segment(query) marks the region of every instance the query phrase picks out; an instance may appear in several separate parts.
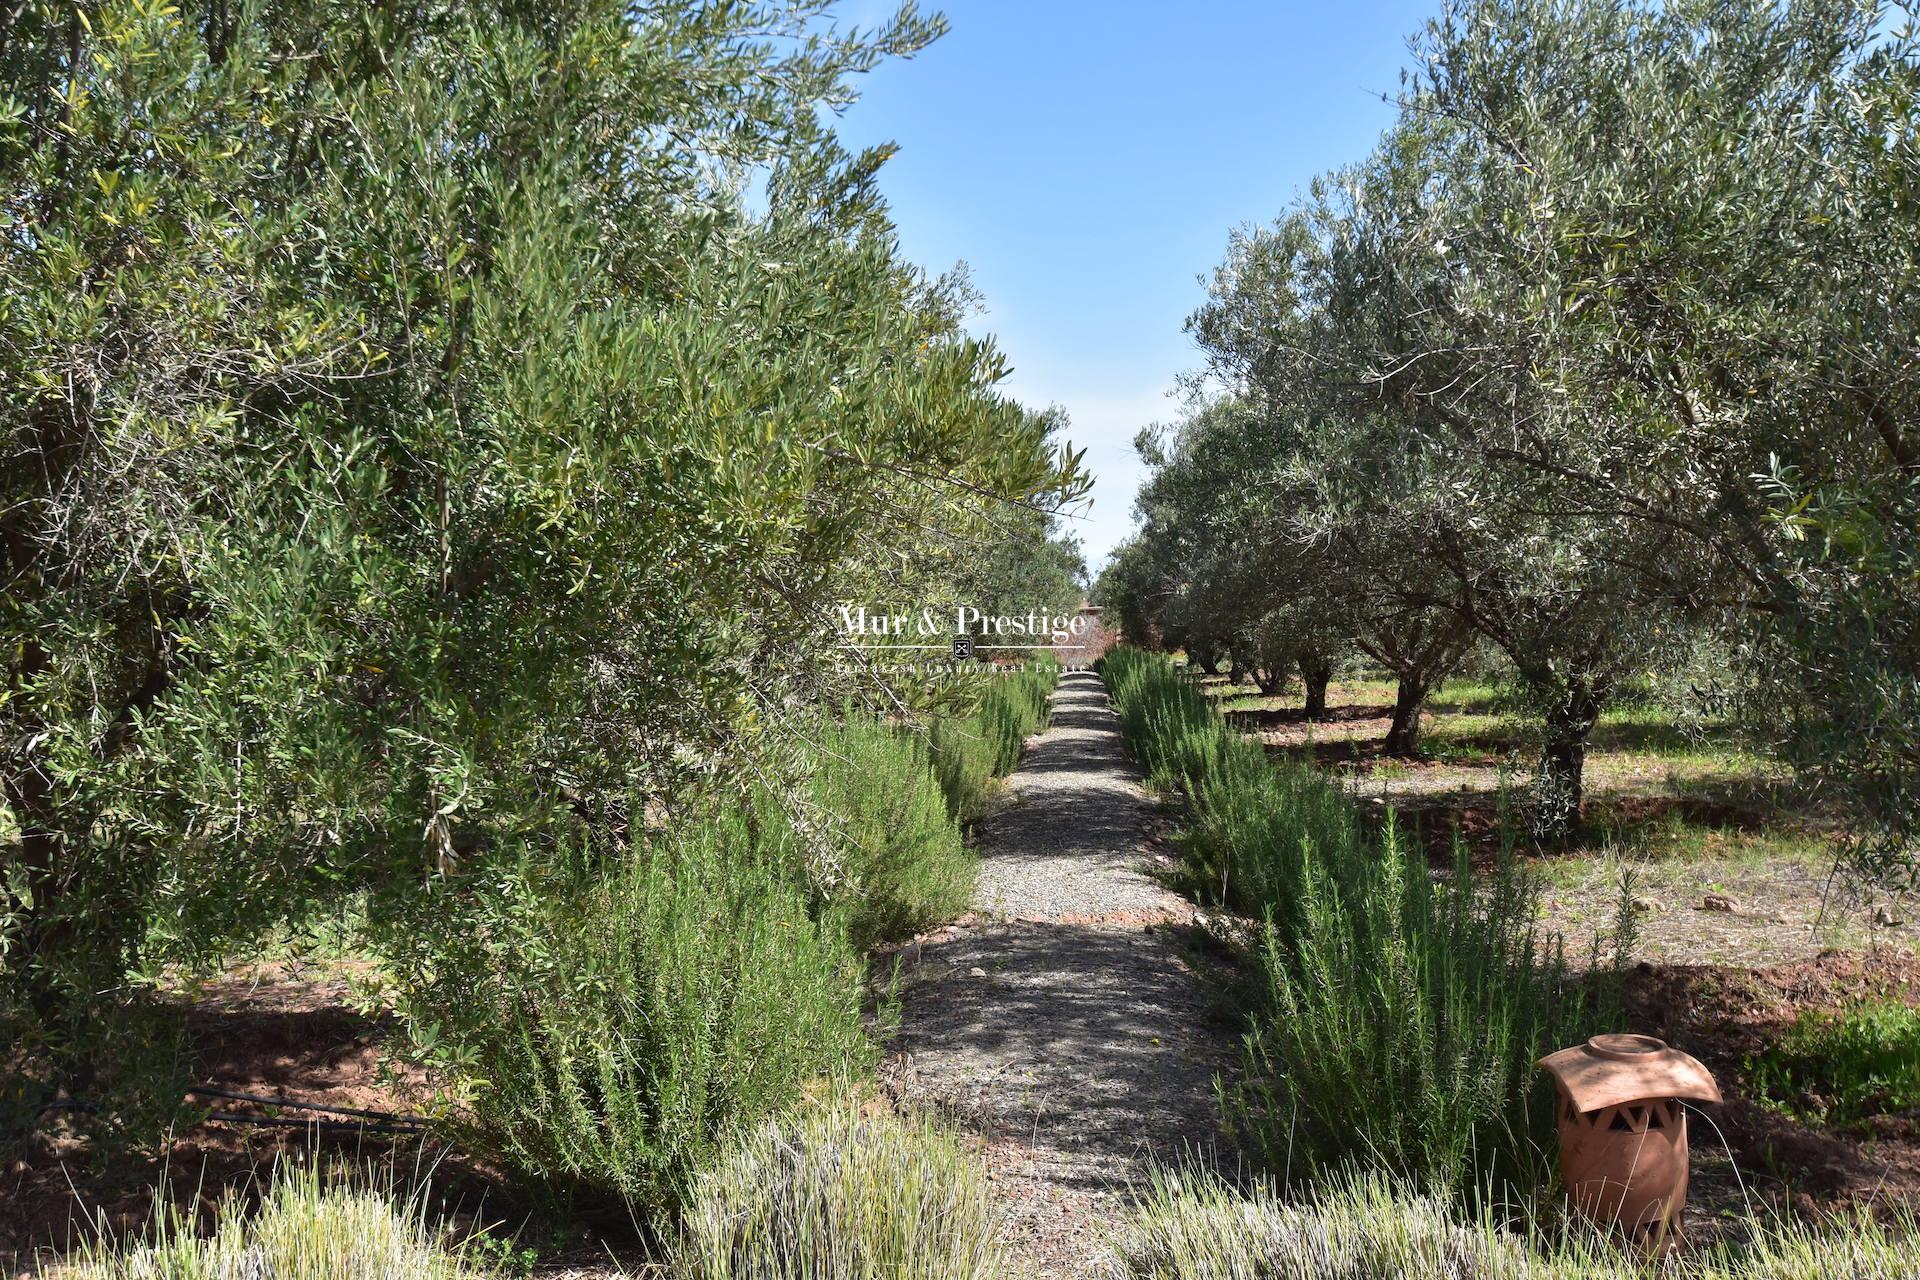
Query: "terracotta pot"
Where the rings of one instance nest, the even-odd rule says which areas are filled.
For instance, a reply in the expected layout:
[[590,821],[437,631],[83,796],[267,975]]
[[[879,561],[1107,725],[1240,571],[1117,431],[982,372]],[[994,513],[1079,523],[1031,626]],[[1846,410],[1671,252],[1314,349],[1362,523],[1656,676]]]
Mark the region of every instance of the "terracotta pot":
[[1553,1076],[1559,1096],[1558,1118],[1563,1180],[1572,1203],[1582,1213],[1602,1225],[1615,1226],[1641,1246],[1658,1249],[1675,1239],[1686,1200],[1689,1156],[1686,1113],[1681,1100],[1720,1102],[1722,1096],[1711,1074],[1699,1061],[1651,1036],[1616,1034],[1591,1037],[1585,1044],[1557,1051],[1537,1063]]

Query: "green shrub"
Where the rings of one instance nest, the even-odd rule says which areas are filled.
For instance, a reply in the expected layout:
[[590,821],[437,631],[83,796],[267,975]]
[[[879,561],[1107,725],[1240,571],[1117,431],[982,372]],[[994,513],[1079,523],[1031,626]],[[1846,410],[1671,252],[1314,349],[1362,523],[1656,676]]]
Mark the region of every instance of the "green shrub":
[[441,937],[402,997],[418,1039],[468,1093],[473,1142],[552,1187],[614,1195],[644,1209],[670,1206],[726,1142],[794,1101],[809,1083],[865,1069],[873,1051],[861,1027],[862,965],[836,909],[814,918],[809,894],[793,871],[799,859],[792,830],[771,804],[749,802],[681,820],[665,834],[612,859],[575,858],[560,871],[526,875],[490,893],[466,939]]
[[1776,1104],[1822,1122],[1852,1124],[1872,1115],[1920,1110],[1920,1010],[1894,999],[1860,1002],[1837,1013],[1808,1010],[1801,1013],[1781,1037],[1748,1063],[1754,1091]]
[[811,795],[835,854],[825,887],[828,900],[844,904],[850,936],[858,949],[907,936],[965,911],[972,900],[977,861],[950,814],[926,746],[919,738],[873,720],[853,719],[826,727],[815,740]]
[[[27,1041],[35,1091],[63,1090],[103,1105],[92,1130],[161,1142],[179,1082],[102,1098],[96,1026],[132,1013],[116,1040],[136,1056],[140,1013],[119,996],[174,963],[215,965],[262,933],[366,893],[376,912],[424,922],[473,880],[497,884],[563,823],[600,848],[621,843],[640,812],[619,803],[634,792],[657,805],[703,774],[715,742],[741,741],[785,711],[763,658],[822,690],[864,690],[815,621],[904,578],[941,598],[1046,545],[1045,517],[1006,521],[1006,501],[1051,506],[1083,480],[1053,417],[1029,411],[999,386],[1000,358],[965,331],[900,250],[874,184],[849,178],[821,105],[842,102],[854,76],[939,34],[932,13],[789,42],[806,3],[225,4],[0,0],[0,1097],[11,1094],[14,1046]],[[21,1129],[44,1113],[1,1102],[0,1127]],[[750,194],[730,170],[779,173]],[[902,475],[926,481],[921,498],[900,502]]]
[[1422,1196],[1379,1176],[1332,1183],[1301,1203],[1287,1203],[1270,1183],[1239,1192],[1210,1177],[1158,1175],[1114,1242],[1121,1280],[1628,1280],[1656,1273],[1674,1280],[1913,1280],[1920,1251],[1920,1224],[1906,1211],[1879,1222],[1865,1212],[1813,1222],[1752,1223],[1751,1241],[1671,1258],[1655,1269],[1577,1229],[1549,1233],[1523,1219],[1520,1231],[1499,1225],[1485,1212],[1462,1219],[1446,1200]]
[[1215,902],[1256,917],[1271,913],[1289,948],[1299,927],[1300,887],[1311,851],[1329,851],[1320,861],[1348,872],[1361,865],[1362,832],[1351,802],[1310,767],[1274,767],[1257,744],[1236,737],[1218,749],[1215,766],[1191,783],[1191,819],[1181,843],[1196,889]]
[[673,1272],[679,1280],[997,1280],[1006,1270],[985,1169],[962,1149],[954,1135],[923,1118],[902,1118],[889,1113],[865,1115],[847,1100],[759,1130],[700,1179],[685,1213]]
[[927,739],[936,774],[950,812],[960,822],[979,818],[992,778],[1012,771],[1019,763],[1025,739],[1047,723],[1048,697],[1059,680],[1059,665],[1044,658],[1017,672],[991,675],[974,714],[964,717],[935,717],[929,726]]
[[1435,1192],[1475,1192],[1490,1185],[1530,1192],[1553,1181],[1551,1093],[1534,1064],[1541,1053],[1615,1023],[1616,1003],[1571,978],[1557,944],[1538,937],[1535,887],[1509,861],[1478,880],[1462,856],[1449,876],[1434,880],[1418,847],[1403,843],[1390,825],[1380,843],[1321,849],[1303,841],[1295,893],[1268,914],[1254,958],[1257,1011],[1246,1039],[1244,1080],[1227,1096],[1230,1114],[1248,1144],[1272,1168],[1317,1173],[1358,1160],[1406,1177]]
[[177,1216],[166,1218],[153,1240],[122,1250],[103,1245],[85,1246],[71,1262],[51,1273],[83,1280],[312,1280],[463,1280],[483,1273],[440,1244],[423,1217],[419,1198],[394,1199],[371,1188],[329,1182],[312,1168],[281,1172],[253,1213],[232,1196],[220,1203],[211,1235],[199,1235]]
[[1460,859],[1448,877],[1430,876],[1422,850],[1403,843],[1390,821],[1380,838],[1368,836],[1347,798],[1308,764],[1277,764],[1232,731],[1166,659],[1123,647],[1102,665],[1128,741],[1145,768],[1186,797],[1189,819],[1183,842],[1190,873],[1204,892],[1262,922],[1252,956],[1254,1008],[1244,1054],[1246,1072],[1224,1102],[1246,1145],[1273,1169],[1315,1176],[1356,1162],[1384,1168],[1439,1193],[1508,1185],[1527,1192],[1552,1178],[1550,1094],[1532,1064],[1540,1053],[1603,1028],[1619,1015],[1611,978],[1573,983],[1556,944],[1537,935],[1537,888],[1510,857],[1479,877]]
[[975,717],[935,717],[927,727],[927,743],[937,780],[951,816],[958,821],[969,821],[979,816],[994,775],[997,753],[995,746],[985,735]]
[[1222,771],[1224,758],[1231,753],[1237,739],[1211,707],[1204,694],[1181,678],[1166,658],[1123,646],[1108,653],[1097,665],[1120,719],[1122,731],[1153,787],[1166,791],[1191,791],[1198,781]]
[[1012,673],[995,677],[982,697],[978,719],[984,735],[994,748],[994,774],[1004,775],[1016,768],[1020,761],[1025,740],[1045,725],[1047,718],[1047,700],[1058,680],[1059,670],[1056,664],[1043,661]]

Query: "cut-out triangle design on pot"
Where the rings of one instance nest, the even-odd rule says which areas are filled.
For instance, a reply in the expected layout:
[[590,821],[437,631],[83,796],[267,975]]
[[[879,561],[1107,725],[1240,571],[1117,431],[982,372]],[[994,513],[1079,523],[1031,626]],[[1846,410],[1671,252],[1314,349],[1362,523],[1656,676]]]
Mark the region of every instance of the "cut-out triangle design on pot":
[[1616,1226],[1641,1247],[1657,1248],[1677,1237],[1687,1193],[1689,1152],[1684,1101],[1720,1103],[1722,1097],[1713,1076],[1699,1061],[1652,1036],[1609,1033],[1546,1056],[1537,1064],[1552,1075],[1559,1095],[1558,1119],[1563,1182],[1576,1209],[1601,1225]]

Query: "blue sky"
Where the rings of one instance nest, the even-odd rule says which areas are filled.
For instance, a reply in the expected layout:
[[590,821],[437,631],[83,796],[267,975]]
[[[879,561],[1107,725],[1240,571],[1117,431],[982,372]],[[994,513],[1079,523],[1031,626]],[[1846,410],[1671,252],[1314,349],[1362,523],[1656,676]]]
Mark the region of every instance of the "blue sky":
[[[1390,117],[1379,94],[1397,90],[1408,37],[1438,10],[1438,0],[1346,4],[1049,0],[949,0],[950,34],[914,60],[884,65],[862,81],[863,98],[843,119],[839,131],[851,146],[894,140],[901,150],[881,174],[907,255],[935,271],[965,259],[987,308],[973,326],[998,338],[1014,369],[1008,389],[1030,404],[1064,406],[1097,480],[1091,509],[1074,523],[1094,567],[1126,533],[1141,471],[1130,443],[1139,427],[1176,417],[1175,378],[1201,362],[1182,324],[1204,295],[1198,279],[1220,260],[1230,227],[1272,219],[1316,173],[1362,158]],[[893,11],[883,0],[849,0],[838,16],[867,27]]]

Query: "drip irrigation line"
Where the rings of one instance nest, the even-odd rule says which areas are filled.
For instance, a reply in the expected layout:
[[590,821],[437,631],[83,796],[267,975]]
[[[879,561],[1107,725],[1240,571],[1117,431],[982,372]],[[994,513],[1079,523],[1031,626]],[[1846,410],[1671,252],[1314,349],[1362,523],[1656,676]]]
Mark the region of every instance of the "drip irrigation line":
[[281,1097],[273,1097],[243,1093],[210,1087],[191,1087],[186,1092],[193,1096],[213,1098],[365,1119],[417,1128],[428,1126],[431,1122],[427,1118],[373,1110],[352,1108],[307,1102]]
[[308,1119],[259,1116],[216,1111],[208,1113],[207,1120],[214,1122],[235,1123],[259,1127],[308,1130],[312,1129],[407,1135],[425,1133],[424,1126],[360,1120],[338,1120],[315,1118]]
[[[323,1116],[342,1116],[350,1119],[270,1117],[227,1111],[210,1111],[206,1118],[210,1121],[251,1125],[259,1127],[333,1129],[396,1134],[415,1134],[427,1131],[432,1123],[427,1118],[365,1109],[351,1108],[196,1086],[185,1090],[191,1096],[249,1103],[256,1105],[319,1113]],[[94,1114],[98,1111],[97,1104],[83,1099],[67,1099],[44,1103],[38,1109],[40,1114],[63,1110]]]

